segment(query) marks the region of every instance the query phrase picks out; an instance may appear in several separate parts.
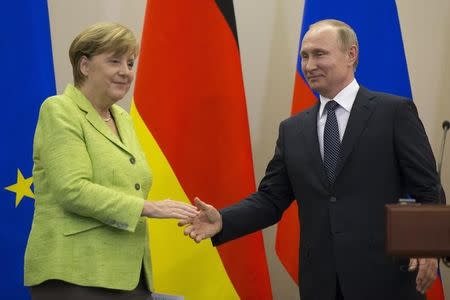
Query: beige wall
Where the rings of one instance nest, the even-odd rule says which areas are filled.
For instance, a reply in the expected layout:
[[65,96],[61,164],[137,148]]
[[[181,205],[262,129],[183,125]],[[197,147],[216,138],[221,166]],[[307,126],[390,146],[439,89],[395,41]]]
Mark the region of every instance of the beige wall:
[[[450,50],[450,1],[446,0],[438,1],[404,0],[397,0],[399,14],[409,71],[414,99],[430,140],[435,156],[439,156],[442,134],[442,120],[450,120],[450,99],[446,98],[450,95],[450,58],[448,54]],[[450,195],[450,148],[447,144],[442,169],[442,181],[448,195]],[[450,299],[450,269],[442,265],[441,269],[446,299]]]
[[[300,24],[304,1],[284,0],[245,0],[235,2],[235,6],[249,116],[255,171],[257,182],[262,176],[266,165],[273,153],[278,123],[289,115],[294,79]],[[450,93],[450,45],[450,1],[446,0],[425,1],[421,0],[397,0],[408,65],[414,98],[436,155],[438,155],[442,131],[441,124],[444,119],[450,119],[450,101],[446,98]],[[76,34],[88,25],[98,21],[118,21],[130,27],[140,36],[145,8],[145,0],[81,0],[75,1],[49,0],[49,4],[57,88],[60,93],[66,84],[71,81],[71,69],[67,53],[71,41]],[[299,299],[297,288],[281,266],[274,252],[274,228],[269,228],[264,232],[273,289],[274,299]],[[445,153],[443,172],[443,182],[450,195],[450,144]],[[443,266],[443,274],[446,293],[450,300],[450,271]],[[125,101],[121,104],[127,108],[130,103]],[[132,91],[127,98],[131,98]]]

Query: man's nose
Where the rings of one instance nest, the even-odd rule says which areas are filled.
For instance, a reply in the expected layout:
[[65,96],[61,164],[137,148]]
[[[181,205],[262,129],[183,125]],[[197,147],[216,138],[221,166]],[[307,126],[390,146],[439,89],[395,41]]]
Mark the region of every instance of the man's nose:
[[305,60],[303,66],[304,66],[304,70],[308,72],[309,71],[314,70],[316,68],[316,64],[314,59],[313,58],[309,58]]

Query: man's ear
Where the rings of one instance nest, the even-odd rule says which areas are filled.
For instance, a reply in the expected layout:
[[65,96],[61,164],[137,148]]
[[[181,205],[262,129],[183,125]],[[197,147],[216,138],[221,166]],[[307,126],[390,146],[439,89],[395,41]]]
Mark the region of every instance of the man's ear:
[[352,45],[349,50],[348,52],[349,62],[352,65],[354,65],[358,58],[359,52],[358,54],[358,50],[356,46],[357,45]]
[[89,60],[84,54],[80,59],[79,64],[80,68],[80,72],[86,77],[88,76],[89,70]]

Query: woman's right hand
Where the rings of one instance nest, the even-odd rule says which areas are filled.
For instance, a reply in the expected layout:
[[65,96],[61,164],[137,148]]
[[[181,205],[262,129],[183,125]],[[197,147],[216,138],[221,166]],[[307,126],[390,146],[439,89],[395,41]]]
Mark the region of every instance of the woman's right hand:
[[168,218],[181,220],[186,219],[193,218],[197,216],[199,212],[195,206],[178,201],[167,199],[166,200],[156,201],[145,201],[143,209],[141,215],[151,218],[162,218],[166,219]]

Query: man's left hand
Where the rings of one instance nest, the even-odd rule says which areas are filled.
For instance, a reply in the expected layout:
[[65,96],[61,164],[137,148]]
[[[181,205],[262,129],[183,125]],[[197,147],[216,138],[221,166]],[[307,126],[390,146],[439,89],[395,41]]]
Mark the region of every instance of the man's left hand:
[[418,267],[418,273],[416,279],[416,288],[420,293],[425,294],[426,290],[430,288],[437,276],[438,260],[435,258],[411,258],[410,261],[408,271],[415,271]]

